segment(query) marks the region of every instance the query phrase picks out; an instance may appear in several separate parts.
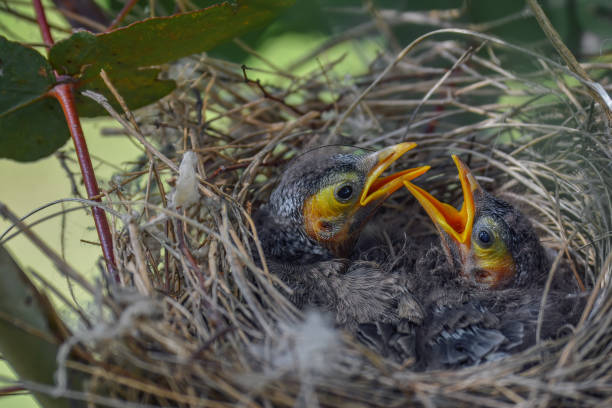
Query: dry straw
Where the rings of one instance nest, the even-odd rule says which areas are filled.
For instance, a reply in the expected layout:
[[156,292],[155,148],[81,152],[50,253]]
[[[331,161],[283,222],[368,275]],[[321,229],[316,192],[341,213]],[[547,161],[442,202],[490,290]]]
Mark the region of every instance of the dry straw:
[[[612,404],[612,298],[609,294],[612,276],[612,142],[604,114],[581,83],[559,64],[498,40],[461,30],[444,30],[445,35],[429,34],[397,55],[381,54],[364,75],[346,79],[332,69],[339,62],[320,58],[319,67],[301,76],[282,71],[270,62],[268,72],[281,87],[251,80],[259,72],[205,56],[187,58],[170,69],[180,84],[177,90],[154,107],[127,116],[116,112],[98,95],[90,93],[123,125],[125,133],[146,151],[146,158],[105,192],[101,206],[108,210],[114,230],[113,240],[121,283],[89,288],[95,304],[75,317],[82,320],[60,351],[57,387],[30,386],[41,391],[116,407],[178,406],[182,407],[357,406],[604,406]],[[450,153],[457,153],[476,172],[485,188],[513,202],[530,215],[547,247],[552,249],[592,294],[579,324],[560,340],[541,342],[520,354],[481,366],[449,371],[417,372],[382,358],[334,328],[319,314],[304,315],[285,299],[283,284],[252,256],[261,251],[251,216],[268,195],[289,157],[313,147],[331,143],[376,148],[408,140],[420,144],[403,162],[434,167],[420,182],[444,201],[456,202],[460,194]],[[186,151],[194,151],[200,200],[186,207],[168,200],[175,184],[185,185],[179,175],[180,161]],[[379,215],[423,214],[405,192],[396,193]],[[588,72],[610,92],[610,65],[597,65]],[[424,215],[406,221],[415,235],[433,233]],[[84,390],[70,389],[68,374],[86,377]],[[506,67],[508,60],[526,62],[519,73]],[[101,205],[83,200],[65,200],[69,205]],[[86,358],[74,359],[73,349]]]

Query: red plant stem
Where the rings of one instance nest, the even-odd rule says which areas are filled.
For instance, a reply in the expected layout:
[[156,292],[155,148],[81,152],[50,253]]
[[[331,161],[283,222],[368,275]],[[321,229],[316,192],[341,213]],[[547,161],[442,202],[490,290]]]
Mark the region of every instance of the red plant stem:
[[44,9],[42,5],[40,0],[33,0],[33,4],[36,14],[37,20],[41,33],[41,35],[46,46],[48,48],[52,47],[54,43],[50,30],[50,28],[44,12]]
[[[57,84],[50,93],[60,102],[67,121],[74,144],[76,152],[88,197],[100,202],[100,198],[96,198],[100,193],[83,132],[76,109],[74,97],[74,84],[70,83]],[[93,207],[92,209],[94,220],[105,260],[109,271],[116,280],[118,279],[115,269],[115,261],[110,230],[104,210],[99,207]]]
[[[57,83],[49,94],[57,99],[62,107],[70,133],[72,137],[88,197],[100,202],[100,198],[95,199],[100,193],[78,114],[76,109],[74,97],[75,87],[74,83]],[[92,211],[104,258],[110,275],[114,277],[115,281],[119,280],[116,267],[109,224],[104,211],[99,207],[93,207]],[[33,0],[33,2],[42,36],[47,47],[51,47],[54,43],[44,11],[40,0]],[[55,71],[56,77],[58,81],[62,79]]]
[[8,386],[10,387],[0,388],[0,397],[13,395],[19,392],[26,391],[27,391],[24,387],[20,386]]
[[126,16],[128,14],[138,1],[139,0],[129,0],[124,6],[123,8],[115,18],[107,29],[107,32],[117,27]]

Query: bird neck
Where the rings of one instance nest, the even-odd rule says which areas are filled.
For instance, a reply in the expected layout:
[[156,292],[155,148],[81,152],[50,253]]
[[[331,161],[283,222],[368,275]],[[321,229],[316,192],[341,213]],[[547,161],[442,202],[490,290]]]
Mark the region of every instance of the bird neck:
[[299,264],[307,264],[332,259],[333,257],[330,251],[306,235],[302,228],[300,228],[300,221],[296,219],[276,215],[271,212],[267,206],[262,206],[255,215],[255,220],[259,238],[265,255],[269,258],[282,263],[295,262]]
[[517,273],[515,279],[515,287],[526,287],[531,285],[544,286],[547,279],[551,264],[550,260],[540,242],[537,238],[532,239],[530,245],[524,245],[515,255],[515,261],[517,265]]

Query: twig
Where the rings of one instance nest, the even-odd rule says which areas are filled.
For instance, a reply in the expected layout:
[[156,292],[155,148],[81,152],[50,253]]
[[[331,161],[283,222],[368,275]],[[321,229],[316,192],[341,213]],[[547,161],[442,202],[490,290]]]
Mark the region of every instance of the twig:
[[[100,192],[95,175],[84,136],[76,110],[74,96],[74,84],[59,84],[54,87],[50,93],[59,100],[67,120],[75,148],[88,197],[91,198],[99,196]],[[104,258],[110,275],[118,282],[118,278],[111,234],[105,212],[100,207],[93,207],[92,211],[96,228],[100,241]]]
[[189,265],[197,276],[200,286],[200,287],[204,288],[204,278],[200,269],[198,266],[197,262],[189,250],[185,238],[184,225],[181,220],[177,219],[176,222],[176,234],[179,248],[187,260]]
[[[212,173],[207,177],[207,181],[211,181],[222,172],[226,172],[248,167],[249,162],[243,162],[227,166],[221,166]],[[260,166],[270,166],[274,167],[286,164],[288,160],[278,160],[271,162],[260,163]]]
[[10,210],[2,203],[0,203],[0,215],[18,227],[28,238],[33,244],[37,247],[54,263],[56,267],[66,275],[77,281],[82,287],[92,294],[96,293],[95,289],[92,285],[70,266],[42,240]]
[[[58,83],[49,91],[49,95],[55,97],[62,107],[70,133],[72,137],[88,197],[94,197],[100,194],[97,182],[76,108],[74,99],[75,85],[71,83]],[[111,235],[109,225],[104,212],[100,207],[94,207],[92,211],[96,228],[109,274],[118,282],[118,278]],[[44,42],[49,49],[54,43],[46,17],[40,0],[33,0],[39,26]],[[56,78],[59,82],[62,78],[55,71]]]
[[146,269],[144,251],[142,250],[141,241],[138,234],[138,229],[132,217],[128,222],[128,228],[130,240],[136,264],[136,270],[134,275],[134,279],[136,283],[136,286],[140,292],[145,295],[150,295],[153,289]]
[[69,179],[71,187],[71,194],[74,196],[82,198],[82,197],[78,189],[77,184],[74,178],[74,173],[71,171],[66,162],[69,159],[65,152],[61,151],[57,151],[55,155],[58,159],[62,168],[66,173]]
[[[14,16],[19,19],[33,23],[38,23],[37,19],[25,14],[19,12],[6,6],[6,2],[2,2],[4,7],[0,8],[0,11]],[[62,27],[52,24],[47,25],[54,30],[70,34],[72,29]],[[2,33],[5,34],[7,33]]]
[[475,49],[474,47],[469,47],[453,65],[436,83],[426,94],[419,103],[412,113],[408,122],[406,125],[406,131],[404,135],[404,139],[408,136],[409,128],[409,124],[413,122],[419,110],[423,104],[427,102],[427,101],[448,78],[456,70],[458,66],[462,64],[474,53]]
[[598,101],[608,119],[608,126],[612,126],[612,100],[602,86],[592,80],[584,68],[578,62],[574,56],[561,39],[544,12],[536,0],[528,0],[528,3],[532,10],[540,26],[549,40],[573,72],[579,76],[590,85],[587,89],[593,98]]
[[559,251],[549,271],[547,279],[542,296],[540,304],[540,308],[537,321],[536,330],[536,344],[539,344],[541,340],[541,331],[544,318],[544,312],[546,308],[546,303],[552,282],[556,271],[560,262],[563,257],[565,250],[573,238],[575,234],[573,234],[564,242],[563,246],[564,246],[563,250]]
[[23,392],[29,393],[29,390],[28,390],[22,386],[7,386],[9,387],[0,388],[0,397],[14,395],[19,393],[20,394]]
[[260,79],[252,80],[248,78],[246,71],[249,68],[243,64],[241,68],[243,73],[245,83],[252,84],[256,85],[266,99],[269,99],[275,101],[288,108],[299,116],[303,116],[305,114],[301,110],[292,105],[288,104],[282,99],[268,93],[262,85]]
[[[82,27],[89,28],[96,32],[105,32],[106,26],[97,21],[80,14],[70,11],[70,10],[60,6],[58,6],[57,9],[64,17],[72,23],[74,22],[82,24],[78,28]],[[73,28],[76,25],[72,24]]]
[[190,360],[195,360],[199,358],[201,354],[209,348],[216,341],[222,337],[233,331],[235,328],[231,326],[226,326],[219,330],[213,335],[203,344],[194,352],[190,358]]
[[106,30],[107,32],[112,30],[118,26],[123,20],[135,5],[138,1],[139,0],[128,0],[122,9],[111,23],[109,27]]
[[82,95],[86,96],[98,103],[109,112],[110,115],[123,125],[126,130],[133,136],[149,151],[161,161],[167,165],[170,169],[176,173],[178,173],[178,168],[175,163],[163,154],[149,142],[144,137],[137,129],[133,128],[133,126],[114,110],[106,98],[101,94],[90,91],[83,91]]
[[[583,78],[564,66],[535,52],[511,44],[492,36],[463,29],[439,29],[420,36],[403,49],[396,57],[377,77],[351,104],[342,115],[332,130],[328,138],[327,143],[337,134],[341,127],[348,117],[356,107],[383,79],[400,61],[418,45],[427,39],[441,34],[450,33],[465,35],[488,41],[489,43],[508,48],[522,53],[529,56],[546,61],[550,65],[556,67],[566,72],[587,87],[597,89],[602,88],[600,84],[597,84]],[[607,96],[604,89],[603,93]]]
[[54,44],[54,42],[51,34],[49,25],[44,12],[44,9],[41,3],[41,0],[33,0],[33,4],[36,14],[36,19],[44,42],[47,48],[51,48]]
[[236,38],[232,41],[241,48],[248,53],[252,54],[252,55],[260,60],[267,65],[272,69],[280,73],[282,72],[284,76],[290,78],[295,79],[290,73],[284,72],[281,68],[259,53],[255,50],[250,47],[243,41],[239,38]]

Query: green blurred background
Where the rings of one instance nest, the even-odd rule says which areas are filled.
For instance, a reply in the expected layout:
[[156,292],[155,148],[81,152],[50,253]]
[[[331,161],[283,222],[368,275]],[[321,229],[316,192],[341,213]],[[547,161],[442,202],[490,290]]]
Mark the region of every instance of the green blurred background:
[[[295,5],[269,26],[245,36],[242,40],[276,65],[285,68],[322,44],[331,36],[339,35],[370,22],[377,13],[392,11],[446,10],[455,9],[462,12],[457,23],[498,36],[507,41],[535,48],[542,52],[552,52],[536,22],[522,13],[527,5],[521,0],[494,2],[487,0],[463,1],[459,0],[349,1],[298,0]],[[580,59],[609,59],[612,46],[612,2],[608,0],[550,0],[541,2],[565,42]],[[53,156],[31,163],[20,163],[0,158],[0,200],[20,216],[54,200],[71,196],[71,184],[57,157]],[[35,232],[80,271],[89,273],[92,278],[99,275],[98,261],[100,257],[99,247],[83,241],[98,241],[91,216],[83,210],[68,213],[66,218],[55,217],[35,227]],[[375,27],[350,40],[333,47],[321,57],[330,61],[347,54],[342,63],[338,65],[334,74],[341,78],[347,74],[357,75],[365,71],[369,62],[384,48],[403,47],[419,35],[437,28],[430,25],[396,24],[389,35],[382,35]],[[117,127],[109,118],[83,120],[85,133],[101,188],[107,188],[110,177],[128,169],[141,153],[127,138],[120,136],[102,136],[101,129]],[[0,34],[11,40],[37,45],[41,42],[38,27],[10,13],[7,9],[33,17],[30,1],[4,0],[0,2]],[[7,247],[25,270],[32,268],[44,275],[64,292],[68,294],[68,285],[47,259],[22,236],[9,240]],[[230,43],[210,52],[215,56],[256,67],[267,68],[261,61],[249,55],[235,44]],[[0,397],[0,408],[15,408],[36,407],[34,400],[27,396]],[[82,193],[81,179],[70,141],[61,150],[68,153],[68,164]],[[52,0],[44,0],[49,19],[53,25],[69,28],[69,24],[55,11]],[[134,21],[149,15],[149,1],[142,0],[125,22]],[[105,8],[110,16],[115,15],[125,2],[116,0],[98,0],[98,4]],[[169,14],[176,11],[176,2],[169,0],[158,0],[156,14]],[[319,61],[311,61],[297,68],[296,74],[318,68]],[[31,218],[36,219],[60,210],[61,206],[54,206]],[[0,360],[0,376],[11,376],[10,369]],[[190,2],[198,6],[215,3],[209,0]],[[54,30],[55,41],[69,35]],[[0,234],[10,225],[0,219]],[[75,293],[77,301],[85,302],[81,294]],[[0,380],[0,388],[8,385]],[[275,81],[267,75],[264,80]]]

